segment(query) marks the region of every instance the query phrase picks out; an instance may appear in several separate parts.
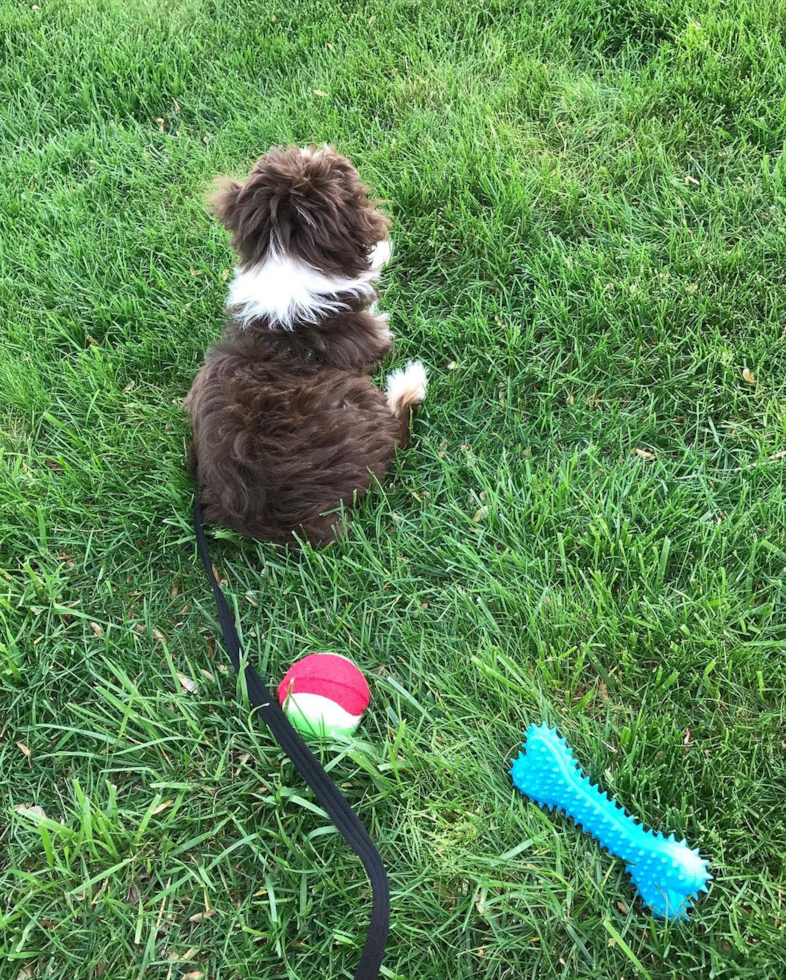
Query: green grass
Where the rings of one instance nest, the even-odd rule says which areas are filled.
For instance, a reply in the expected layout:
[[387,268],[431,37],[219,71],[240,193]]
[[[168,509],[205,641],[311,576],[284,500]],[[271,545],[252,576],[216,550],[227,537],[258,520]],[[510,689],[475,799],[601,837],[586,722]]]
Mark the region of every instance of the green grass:
[[[208,345],[218,334],[231,251],[201,202],[214,173],[242,173],[269,144],[329,140],[349,154],[395,215],[397,252],[384,295],[400,343],[396,361],[422,355],[433,383],[414,441],[385,487],[361,506],[345,543],[323,552],[286,553],[216,534],[212,545],[251,655],[270,679],[306,651],[332,649],[353,656],[373,680],[373,708],[357,742],[324,748],[323,758],[381,845],[394,888],[387,980],[778,979],[786,975],[786,695],[786,396],[786,117],[783,6],[767,0],[439,0],[240,2],[201,0],[4,0],[0,5],[0,426],[0,891],[0,979],[350,978],[370,905],[362,871],[270,739],[237,706],[190,528],[191,484],[183,468],[187,428],[179,405]],[[505,770],[527,724],[544,718],[562,729],[589,773],[651,826],[685,835],[710,858],[716,879],[687,926],[656,923],[642,910],[620,865],[563,819],[543,813],[513,792]]]

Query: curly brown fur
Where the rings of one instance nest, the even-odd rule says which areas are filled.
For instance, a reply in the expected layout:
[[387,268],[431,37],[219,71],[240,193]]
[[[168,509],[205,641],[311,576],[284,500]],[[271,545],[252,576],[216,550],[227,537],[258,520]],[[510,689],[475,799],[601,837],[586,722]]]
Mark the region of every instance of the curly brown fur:
[[243,182],[225,179],[210,201],[213,212],[232,233],[232,242],[243,266],[259,264],[274,250],[301,260],[325,273],[352,277],[368,271],[368,250],[387,236],[388,220],[368,195],[367,189],[350,161],[326,147],[321,149],[312,147],[304,150],[274,148],[259,160],[248,178]]
[[419,364],[393,374],[385,394],[370,381],[370,373],[393,346],[386,318],[371,311],[379,255],[387,240],[387,223],[347,159],[328,148],[274,150],[259,160],[246,182],[228,181],[212,200],[214,211],[231,233],[239,258],[238,275],[229,292],[230,319],[221,342],[210,350],[186,400],[194,431],[191,460],[206,518],[247,535],[281,543],[304,537],[316,544],[333,540],[339,528],[339,507],[348,506],[391,466],[397,447],[407,445],[411,418],[425,394],[425,373]]

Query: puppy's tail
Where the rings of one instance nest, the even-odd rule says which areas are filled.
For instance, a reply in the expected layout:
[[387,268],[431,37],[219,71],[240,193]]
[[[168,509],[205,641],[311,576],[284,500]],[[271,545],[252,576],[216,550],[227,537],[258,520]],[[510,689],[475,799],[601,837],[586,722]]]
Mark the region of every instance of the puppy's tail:
[[408,444],[411,424],[417,413],[418,406],[424,401],[428,385],[427,373],[423,364],[418,361],[411,361],[402,369],[396,370],[387,377],[386,392],[389,409],[399,422],[400,426],[399,446],[403,448]]

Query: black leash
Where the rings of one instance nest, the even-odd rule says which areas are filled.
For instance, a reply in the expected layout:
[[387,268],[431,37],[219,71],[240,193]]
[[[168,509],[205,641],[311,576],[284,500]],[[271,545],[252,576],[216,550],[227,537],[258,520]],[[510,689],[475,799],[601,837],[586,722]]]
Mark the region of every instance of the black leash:
[[364,866],[372,887],[372,913],[366,939],[358,966],[354,974],[354,980],[377,980],[384,954],[389,928],[390,894],[386,870],[375,845],[349,803],[336,786],[318,760],[291,724],[250,663],[242,664],[242,651],[233,616],[213,570],[203,526],[202,504],[196,499],[194,509],[194,524],[198,550],[213,592],[224,642],[236,673],[243,671],[250,701],[286,754]]

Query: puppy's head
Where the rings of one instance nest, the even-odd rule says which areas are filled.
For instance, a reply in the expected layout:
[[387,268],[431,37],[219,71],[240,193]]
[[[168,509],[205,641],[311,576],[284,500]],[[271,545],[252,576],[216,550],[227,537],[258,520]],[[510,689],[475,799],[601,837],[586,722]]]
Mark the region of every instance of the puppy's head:
[[284,256],[304,262],[327,275],[351,278],[379,267],[389,253],[387,219],[378,209],[351,163],[331,147],[273,149],[259,159],[246,181],[226,180],[211,198],[212,211],[232,234],[233,245],[244,268],[256,266],[272,255]]

